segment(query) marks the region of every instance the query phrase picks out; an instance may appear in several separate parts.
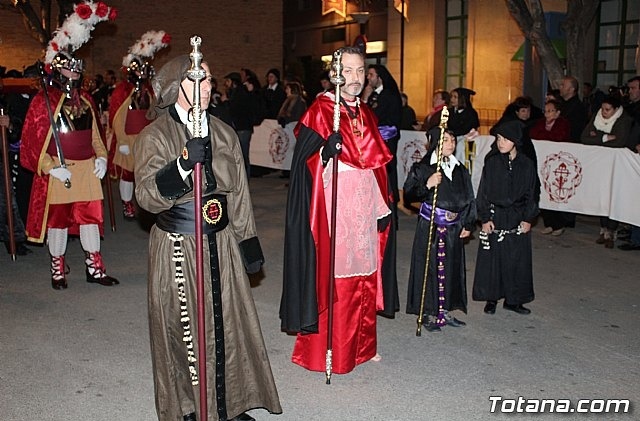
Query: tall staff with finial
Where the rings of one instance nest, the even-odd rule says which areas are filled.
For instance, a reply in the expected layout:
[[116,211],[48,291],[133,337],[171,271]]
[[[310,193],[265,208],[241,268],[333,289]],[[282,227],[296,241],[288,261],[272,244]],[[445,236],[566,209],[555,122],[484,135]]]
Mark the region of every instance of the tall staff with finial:
[[[206,340],[203,260],[202,200],[202,163],[196,163],[193,171],[194,183],[194,190],[196,265],[197,311],[198,329],[198,362],[200,402],[200,419],[207,420],[207,388],[206,365]],[[203,56],[200,50],[201,40],[200,36],[194,36],[189,40],[193,48],[190,57],[192,65],[187,73],[187,77],[194,82],[192,115],[193,121],[193,137],[201,137],[201,99],[200,88],[201,82],[206,76],[206,72],[201,65]]]
[[[421,331],[423,319],[423,315],[425,304],[425,298],[427,286],[428,271],[433,240],[434,224],[436,213],[436,205],[438,193],[438,185],[436,184],[434,188],[429,225],[429,230],[425,264],[424,275],[421,294],[420,309],[417,321],[417,325],[416,336],[421,336]],[[437,149],[436,173],[441,170],[442,158],[443,153],[444,133],[447,126],[449,115],[448,109],[445,105],[441,112],[441,118],[439,126],[440,130],[440,134]]]
[[[325,366],[326,384],[330,384],[332,372],[332,344],[333,322],[333,300],[335,281],[335,255],[336,241],[335,236],[336,228],[337,206],[338,172],[338,157],[334,156],[332,166],[332,195],[331,204],[330,243],[330,274],[328,296],[327,339],[326,364]],[[334,52],[333,56],[331,81],[335,88],[335,95],[333,121],[333,133],[340,133],[340,99],[341,101],[340,87],[345,83],[345,79],[342,74],[342,51],[339,49]]]

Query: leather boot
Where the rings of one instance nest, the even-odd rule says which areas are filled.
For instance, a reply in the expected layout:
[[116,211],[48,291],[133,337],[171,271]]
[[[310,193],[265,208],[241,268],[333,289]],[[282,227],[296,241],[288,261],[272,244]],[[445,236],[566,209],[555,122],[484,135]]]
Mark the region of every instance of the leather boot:
[[51,276],[52,288],[58,290],[67,288],[67,284],[66,275],[68,271],[65,266],[65,255],[61,256],[51,256]]
[[98,283],[104,286],[111,286],[119,283],[120,282],[116,279],[107,275],[102,258],[101,253],[99,252],[87,252],[85,261],[86,265],[86,280],[90,283]]

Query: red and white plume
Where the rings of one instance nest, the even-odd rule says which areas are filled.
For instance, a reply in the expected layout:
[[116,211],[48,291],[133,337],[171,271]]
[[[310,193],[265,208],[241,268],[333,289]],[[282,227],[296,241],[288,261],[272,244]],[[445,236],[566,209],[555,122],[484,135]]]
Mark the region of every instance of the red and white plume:
[[145,59],[152,59],[156,52],[160,49],[169,45],[171,38],[165,31],[157,31],[151,30],[147,32],[129,48],[128,53],[123,59],[123,65],[125,68],[129,66],[132,60],[136,58]]
[[89,40],[91,32],[97,23],[108,20],[115,20],[118,11],[102,2],[85,1],[74,6],[74,13],[67,17],[61,26],[55,31],[54,36],[49,43],[45,55],[44,63],[49,65],[58,52],[62,51],[73,52]]

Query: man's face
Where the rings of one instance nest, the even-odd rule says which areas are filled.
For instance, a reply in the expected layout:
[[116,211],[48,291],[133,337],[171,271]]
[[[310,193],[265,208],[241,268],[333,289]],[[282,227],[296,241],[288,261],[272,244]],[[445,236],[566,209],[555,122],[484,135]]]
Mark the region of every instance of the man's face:
[[571,81],[567,79],[564,79],[561,84],[559,89],[561,95],[565,100],[570,98],[575,95],[574,94],[574,90]]
[[271,85],[275,84],[278,80],[274,74],[272,73],[268,73],[267,76],[267,82],[270,86]]
[[367,79],[369,83],[370,86],[374,89],[376,89],[382,85],[382,82],[379,76],[374,68],[369,68],[367,74]]
[[342,65],[343,67],[342,74],[345,79],[345,83],[342,88],[342,94],[346,99],[353,100],[360,94],[363,88],[365,79],[365,67],[364,60],[359,54],[350,54],[346,53],[342,55]]
[[[211,80],[212,76],[209,67],[206,63],[202,63],[202,68],[205,70],[206,74],[205,78],[200,81],[200,105],[202,110],[205,110],[208,106],[210,99],[212,85],[211,84]],[[178,103],[183,109],[188,110],[192,107],[188,104],[193,103],[194,81],[187,78],[181,82],[181,85],[184,90],[184,93],[180,92],[178,99]]]
[[628,84],[629,91],[628,96],[629,94],[629,99],[631,102],[635,102],[640,101],[640,81],[635,80],[637,81],[633,81]]

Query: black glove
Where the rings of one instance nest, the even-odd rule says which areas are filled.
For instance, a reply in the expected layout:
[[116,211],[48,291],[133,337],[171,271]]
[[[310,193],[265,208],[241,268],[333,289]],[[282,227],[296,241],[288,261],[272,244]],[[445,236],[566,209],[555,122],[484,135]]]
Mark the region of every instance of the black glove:
[[208,143],[208,139],[202,138],[193,138],[188,140],[185,146],[184,146],[182,154],[179,160],[180,165],[184,171],[192,171],[196,164],[205,162],[206,156],[206,150]]
[[332,133],[327,140],[321,153],[322,161],[324,167],[330,159],[331,158],[342,152],[342,137],[340,133]]
[[279,124],[282,128],[285,128],[287,124],[287,121],[285,117],[279,117],[277,120]]

